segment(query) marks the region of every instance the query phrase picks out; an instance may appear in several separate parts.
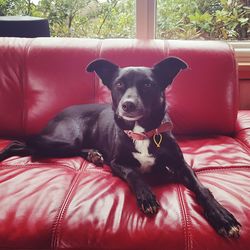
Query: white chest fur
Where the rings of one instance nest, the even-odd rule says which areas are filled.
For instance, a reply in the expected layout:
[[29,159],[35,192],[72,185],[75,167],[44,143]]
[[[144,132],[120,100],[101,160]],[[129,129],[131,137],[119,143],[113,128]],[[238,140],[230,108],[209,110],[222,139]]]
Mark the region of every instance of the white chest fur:
[[[142,173],[146,173],[151,171],[151,169],[155,162],[155,158],[151,155],[153,154],[149,154],[148,150],[150,142],[149,138],[144,140],[137,140],[134,142],[135,148],[138,152],[134,152],[132,153],[135,159],[137,159],[140,163],[141,165],[140,170]],[[144,129],[138,125],[136,124],[133,130],[133,132],[144,132]]]

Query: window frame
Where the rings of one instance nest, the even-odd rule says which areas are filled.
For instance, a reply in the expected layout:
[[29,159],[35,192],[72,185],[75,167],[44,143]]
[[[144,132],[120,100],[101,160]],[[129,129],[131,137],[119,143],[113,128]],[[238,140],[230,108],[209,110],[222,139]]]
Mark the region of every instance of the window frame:
[[136,0],[136,38],[139,39],[155,39],[156,29],[156,5],[157,1],[153,0]]
[[[156,18],[157,4],[157,0],[136,0],[136,39],[155,39],[156,31]],[[237,62],[242,65],[249,65],[250,63],[250,42],[249,40],[247,41],[225,41],[231,46],[234,48]]]

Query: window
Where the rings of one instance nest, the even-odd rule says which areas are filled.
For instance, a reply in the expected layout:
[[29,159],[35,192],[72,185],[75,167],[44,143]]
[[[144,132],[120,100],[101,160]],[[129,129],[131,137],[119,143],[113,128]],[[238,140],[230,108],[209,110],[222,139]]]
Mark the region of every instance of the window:
[[[250,59],[250,0],[177,0],[137,0],[137,14],[136,12],[137,22],[136,34],[137,38],[143,38],[152,39],[156,38],[165,39],[213,39],[229,40],[229,43],[235,48],[236,58],[240,64],[249,65]],[[143,26],[150,23],[146,28]],[[225,10],[221,7],[225,6]],[[239,34],[235,34],[237,30]],[[145,13],[139,13],[143,11]],[[206,20],[210,20],[210,23]]]
[[250,2],[245,0],[166,0],[157,0],[157,37],[161,38],[186,39],[201,39],[218,40],[216,39],[225,40],[242,40],[250,38],[249,22],[250,12],[250,8],[247,7],[247,2]]
[[0,15],[23,15],[38,16],[48,18],[52,36],[91,37],[96,37],[103,38],[110,37],[145,38],[176,39],[212,39],[235,40],[245,40],[250,39],[250,0],[0,0]]

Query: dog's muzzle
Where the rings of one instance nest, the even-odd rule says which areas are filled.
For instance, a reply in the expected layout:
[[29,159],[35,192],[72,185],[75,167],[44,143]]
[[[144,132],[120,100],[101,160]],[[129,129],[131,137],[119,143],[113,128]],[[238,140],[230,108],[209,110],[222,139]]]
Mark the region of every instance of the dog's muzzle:
[[135,87],[132,87],[127,90],[121,99],[118,106],[117,111],[118,116],[122,117],[125,120],[132,121],[136,121],[140,119],[144,116],[145,112],[143,104],[140,97],[139,96]]
[[136,121],[142,118],[143,116],[143,110],[138,108],[136,103],[130,100],[127,100],[121,104],[119,108],[119,116],[126,120],[132,121]]
[[121,105],[122,108],[119,108],[118,111],[118,116],[124,119],[124,120],[133,121],[138,121],[140,119],[144,116],[144,114],[143,110],[139,109],[137,109],[135,105],[131,103],[127,102]]

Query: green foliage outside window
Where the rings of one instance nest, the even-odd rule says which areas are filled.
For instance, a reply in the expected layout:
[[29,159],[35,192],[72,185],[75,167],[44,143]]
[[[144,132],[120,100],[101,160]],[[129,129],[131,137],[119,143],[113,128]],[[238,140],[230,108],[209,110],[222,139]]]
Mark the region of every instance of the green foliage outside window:
[[40,12],[40,15],[49,19],[52,36],[90,37],[97,37],[101,38],[110,37],[135,37],[135,26],[134,1],[126,1],[110,0],[103,2],[104,1],[82,0],[40,0],[37,6],[37,11]]
[[166,0],[158,0],[158,36],[162,38],[170,38],[177,39],[181,38],[186,39],[222,39],[227,40],[250,39],[250,28],[249,24],[250,20],[250,6],[249,8],[250,1],[228,0]]
[[[32,0],[0,0],[0,15],[25,15],[38,16],[48,18],[50,24],[51,36],[96,37],[102,38],[119,37],[135,37],[135,0],[41,0],[35,5]],[[250,0],[157,0],[157,38],[170,39],[214,39],[235,40],[250,39]]]

